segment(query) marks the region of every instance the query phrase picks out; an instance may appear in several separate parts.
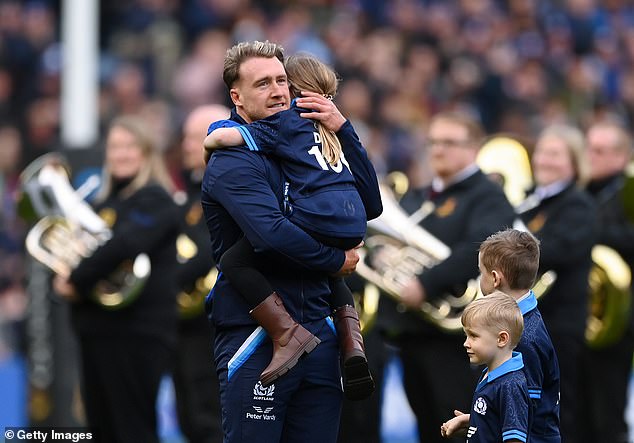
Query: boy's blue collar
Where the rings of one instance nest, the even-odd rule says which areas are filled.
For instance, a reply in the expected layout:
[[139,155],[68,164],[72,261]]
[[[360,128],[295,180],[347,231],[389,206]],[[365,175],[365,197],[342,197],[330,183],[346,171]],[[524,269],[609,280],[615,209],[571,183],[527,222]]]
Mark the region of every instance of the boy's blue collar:
[[[477,386],[480,387],[508,373],[522,369],[524,366],[523,362],[522,353],[514,351],[511,358],[507,360],[499,366],[492,371],[489,372],[487,377],[481,381]],[[483,371],[483,373],[487,371],[486,367]]]
[[518,301],[518,305],[523,315],[536,308],[537,306],[537,300],[533,291],[530,289],[528,296]]

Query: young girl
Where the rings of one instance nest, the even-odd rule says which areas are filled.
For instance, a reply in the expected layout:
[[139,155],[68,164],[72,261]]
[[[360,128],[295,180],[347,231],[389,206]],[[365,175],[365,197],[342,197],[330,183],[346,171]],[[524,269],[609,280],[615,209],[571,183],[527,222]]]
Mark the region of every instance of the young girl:
[[[293,102],[291,108],[245,126],[229,127],[233,122],[224,121],[213,123],[204,144],[208,153],[217,148],[245,145],[252,151],[273,155],[280,158],[283,171],[287,179],[285,194],[285,211],[289,219],[324,244],[346,250],[359,245],[365,235],[367,218],[364,202],[357,191],[355,179],[345,158],[337,136],[317,122],[300,117],[303,110]],[[261,380],[265,387],[291,368],[303,352],[309,352],[318,344],[301,330],[301,340],[307,342],[306,346],[289,356],[283,356],[282,346],[277,346],[275,329],[279,329],[278,319],[271,325],[270,315],[263,315],[275,292],[267,280],[257,269],[258,258],[248,240],[242,239],[222,255],[220,267],[231,283],[243,296],[252,308],[251,314],[275,341],[272,362],[262,374]],[[348,398],[355,399],[366,398],[374,391],[374,383],[368,369],[358,318],[352,295],[342,278],[332,277],[330,282],[335,321],[342,350],[344,389]],[[338,81],[335,73],[314,57],[305,55],[290,56],[285,64],[292,95],[296,97],[303,91],[315,92],[331,98],[335,95]],[[280,315],[288,321],[285,311]],[[367,170],[375,175],[372,167]],[[376,198],[380,199],[377,186]]]

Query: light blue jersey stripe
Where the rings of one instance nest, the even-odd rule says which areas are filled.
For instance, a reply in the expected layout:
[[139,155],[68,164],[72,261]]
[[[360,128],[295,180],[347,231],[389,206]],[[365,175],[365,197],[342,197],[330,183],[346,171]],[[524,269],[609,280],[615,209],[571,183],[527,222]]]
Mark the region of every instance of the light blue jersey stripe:
[[237,128],[240,133],[242,136],[246,144],[251,151],[258,151],[260,150],[249,131],[243,126],[238,126]]
[[523,442],[526,442],[527,436],[527,434],[519,430],[510,430],[502,433],[503,441],[504,441],[512,439],[517,439]]
[[334,323],[331,317],[326,317],[325,320],[328,325],[332,330],[335,334],[336,335],[337,335],[336,328]]
[[532,398],[540,399],[541,397],[541,392],[543,392],[539,389],[528,389],[529,397]]
[[267,335],[264,329],[259,325],[249,336],[234,355],[228,362],[228,380],[230,380],[233,374],[243,365],[259,346]]

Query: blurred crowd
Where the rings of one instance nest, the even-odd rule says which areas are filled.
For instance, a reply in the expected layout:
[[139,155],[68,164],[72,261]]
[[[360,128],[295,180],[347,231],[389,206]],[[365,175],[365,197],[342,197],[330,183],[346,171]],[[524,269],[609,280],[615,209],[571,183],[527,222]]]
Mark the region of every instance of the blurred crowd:
[[[147,117],[170,163],[178,162],[176,145],[184,116],[196,106],[208,103],[230,103],[221,77],[224,52],[236,41],[268,39],[282,44],[288,54],[306,50],[332,65],[343,79],[336,102],[344,115],[353,121],[380,174],[399,169],[408,173],[414,183],[424,181],[428,175],[417,167],[428,119],[439,110],[459,109],[479,118],[488,133],[509,132],[529,146],[540,130],[551,122],[568,122],[584,128],[609,113],[629,124],[634,120],[634,2],[621,0],[158,0],[102,0],[100,7],[99,43],[100,127],[105,128],[115,115],[133,113]],[[64,148],[60,139],[60,78],[63,67],[60,24],[61,0],[0,0],[0,273],[0,360],[4,352],[19,348],[19,322],[25,308],[23,242],[26,228],[16,215],[15,200],[18,174],[31,160],[47,152]]]

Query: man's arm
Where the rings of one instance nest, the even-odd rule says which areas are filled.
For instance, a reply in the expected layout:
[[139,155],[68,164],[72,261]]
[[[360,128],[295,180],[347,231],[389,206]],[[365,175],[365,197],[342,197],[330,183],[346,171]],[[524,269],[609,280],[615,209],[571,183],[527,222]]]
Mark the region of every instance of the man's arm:
[[356,251],[344,251],[322,245],[284,216],[280,208],[280,202],[271,189],[271,185],[266,177],[267,161],[266,157],[250,155],[246,150],[220,150],[212,159],[207,168],[213,168],[213,174],[207,174],[202,190],[210,195],[226,209],[257,252],[274,251],[306,268],[329,273],[335,273],[339,271],[351,272],[350,268],[355,266]]

